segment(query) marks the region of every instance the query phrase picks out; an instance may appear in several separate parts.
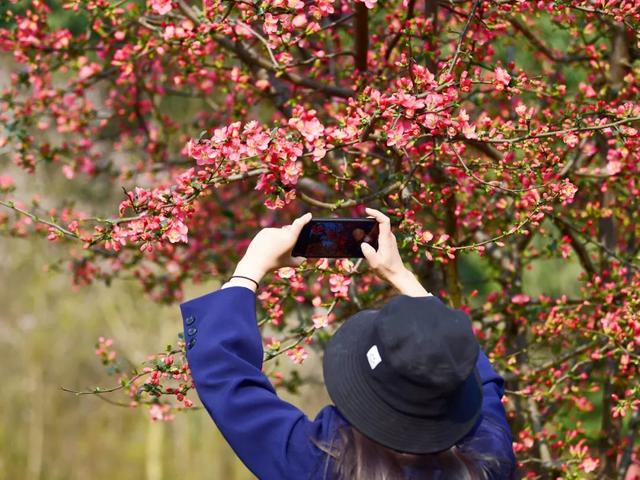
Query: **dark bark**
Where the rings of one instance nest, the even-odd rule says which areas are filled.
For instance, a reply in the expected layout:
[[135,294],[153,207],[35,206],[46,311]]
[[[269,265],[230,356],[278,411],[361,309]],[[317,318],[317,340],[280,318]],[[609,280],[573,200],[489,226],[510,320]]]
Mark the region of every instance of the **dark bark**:
[[365,4],[361,2],[357,2],[355,5],[355,49],[356,53],[355,58],[355,65],[357,70],[364,72],[367,70],[367,63],[369,43],[368,22],[368,9]]
[[[603,463],[601,474],[604,478],[615,478],[617,473],[616,462],[616,452],[621,440],[621,424],[620,419],[613,419],[611,415],[612,400],[610,396],[614,393],[621,395],[620,388],[612,382],[618,372],[618,363],[613,359],[605,360],[604,382],[602,393],[602,414],[600,432],[600,450],[603,454]],[[608,89],[608,99],[614,99],[623,83],[625,74],[628,69],[629,52],[625,37],[624,25],[615,23],[612,30],[610,64],[609,74],[607,79]],[[599,222],[599,239],[606,249],[617,253],[617,231],[614,216],[610,215],[601,218]],[[606,165],[609,146],[602,135],[598,133],[597,138],[598,149],[602,165]],[[601,194],[601,208],[607,208],[613,205],[616,199],[609,188]],[[603,272],[610,269],[610,258],[602,252],[600,262],[600,267]],[[607,178],[602,181],[607,183]]]

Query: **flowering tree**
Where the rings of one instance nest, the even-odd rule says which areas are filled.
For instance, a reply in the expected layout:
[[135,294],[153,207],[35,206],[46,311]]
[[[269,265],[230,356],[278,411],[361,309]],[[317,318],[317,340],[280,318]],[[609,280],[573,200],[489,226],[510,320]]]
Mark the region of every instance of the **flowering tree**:
[[[29,198],[15,187],[15,174],[0,174],[0,229],[13,236],[41,235],[69,246],[69,268],[76,285],[134,275],[155,302],[179,302],[184,283],[226,277],[259,227],[282,224],[309,209],[317,215],[362,216],[365,205],[383,209],[393,220],[405,259],[430,290],[471,314],[483,345],[507,380],[507,403],[522,469],[529,478],[625,478],[635,456],[640,390],[636,382],[640,359],[639,192],[640,3],[628,0],[405,0],[401,1],[283,0],[63,0],[52,7],[52,2],[11,0],[1,8],[0,48],[14,64],[9,85],[0,96],[0,161],[32,174],[48,163],[70,182],[114,185],[123,190],[121,202],[100,212],[85,211],[82,202],[66,198]],[[261,325],[270,324],[277,335],[264,341],[267,361],[284,353],[297,363],[343,319],[363,307],[379,303],[393,293],[370,272],[349,260],[323,260],[281,270],[259,292]],[[152,419],[171,419],[176,411],[193,406],[183,341],[154,357],[139,371],[122,371],[109,339],[101,339],[96,352],[118,376],[132,406],[150,403]],[[523,284],[523,275],[537,260],[555,257],[580,264],[576,296],[529,295]],[[460,280],[462,266],[477,257],[495,287],[478,292]],[[70,25],[50,21],[63,7]],[[295,379],[283,379],[266,364],[275,381],[291,386]],[[308,312],[292,324],[288,312]]]

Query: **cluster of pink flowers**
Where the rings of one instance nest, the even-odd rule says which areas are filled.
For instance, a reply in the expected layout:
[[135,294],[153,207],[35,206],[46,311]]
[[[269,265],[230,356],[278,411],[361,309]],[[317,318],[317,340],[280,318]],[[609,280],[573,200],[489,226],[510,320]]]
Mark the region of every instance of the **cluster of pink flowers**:
[[263,309],[264,309],[271,323],[275,326],[281,325],[284,317],[284,311],[281,302],[281,296],[284,288],[277,286],[269,286],[268,288],[264,288],[260,290],[257,296]]
[[308,354],[304,347],[298,344],[297,346],[287,351],[286,354],[291,360],[294,364],[301,364],[308,358]]
[[505,90],[509,85],[511,81],[511,77],[507,71],[501,67],[497,67],[494,72],[495,78],[494,82],[497,90],[500,91]]
[[349,297],[348,291],[349,287],[353,279],[342,274],[335,273],[330,275],[329,278],[330,290],[334,293],[336,297],[348,299]]
[[[282,46],[297,44],[302,46],[307,44],[306,37],[321,30],[320,21],[327,16],[335,13],[334,0],[319,0],[312,3],[306,3],[298,0],[284,1],[277,0],[265,2],[270,11],[264,14],[262,25],[262,30],[266,37],[270,48],[275,49]],[[282,63],[290,63],[291,55],[285,51],[276,53],[276,59]],[[253,33],[240,26],[240,31],[249,38]]]
[[15,183],[12,177],[8,175],[0,175],[0,192],[8,192],[14,189],[15,187]]
[[173,0],[148,0],[148,5],[153,11],[159,15],[165,15],[172,11],[172,4]]
[[167,404],[153,404],[149,410],[149,416],[152,421],[172,421],[175,417],[172,412],[171,407]]
[[117,354],[114,350],[110,349],[113,345],[113,339],[100,336],[98,340],[98,344],[96,345],[95,354],[96,356],[100,357],[105,364],[114,362],[116,360]]

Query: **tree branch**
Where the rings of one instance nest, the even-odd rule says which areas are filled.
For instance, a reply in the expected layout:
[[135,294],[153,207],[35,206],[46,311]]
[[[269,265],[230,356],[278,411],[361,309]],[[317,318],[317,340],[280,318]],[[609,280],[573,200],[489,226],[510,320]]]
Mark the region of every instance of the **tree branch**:
[[302,200],[312,205],[324,208],[328,208],[332,211],[341,208],[346,208],[361,204],[370,202],[371,201],[382,197],[397,190],[401,190],[406,182],[400,181],[396,181],[376,192],[356,199],[351,199],[344,201],[337,201],[333,203],[324,202],[310,197],[302,192],[298,192]]
[[468,18],[467,21],[459,38],[455,53],[447,72],[448,74],[452,73],[458,59],[461,51],[462,45],[467,34],[471,23],[478,7],[482,0],[475,0]]
[[80,238],[78,235],[70,231],[59,225],[41,218],[37,215],[22,209],[16,206],[14,202],[7,202],[0,200],[0,204],[14,211],[30,218],[37,223],[40,223],[48,226],[60,232],[64,235],[71,238],[76,239],[76,240]]
[[562,234],[568,236],[570,239],[572,247],[578,256],[581,264],[591,278],[596,272],[594,265],[584,244],[580,242],[570,227],[570,226],[565,220],[558,216],[553,216],[553,221],[560,230]]
[[388,62],[390,55],[402,36],[405,28],[408,21],[412,19],[414,15],[414,9],[416,0],[409,0],[407,8],[407,13],[402,27],[396,34],[389,43],[389,44],[385,53],[385,62]]
[[[251,67],[257,66],[269,72],[278,73],[284,78],[297,85],[307,87],[326,94],[343,98],[348,98],[354,95],[355,92],[351,89],[325,84],[317,80],[299,75],[298,74],[274,67],[270,62],[263,58],[256,55],[245,47],[240,43],[236,43],[224,36],[212,34],[213,37],[218,44],[227,50],[235,53],[242,62]],[[183,0],[178,0],[178,4],[182,12],[193,22],[198,25],[202,23],[200,16],[196,11]]]
[[628,425],[629,432],[626,438],[626,444],[620,462],[618,470],[618,479],[625,479],[627,475],[627,472],[631,465],[632,461],[632,455],[636,440],[640,418],[640,409],[636,408],[633,412]]
[[545,132],[538,134],[531,134],[518,137],[499,139],[479,139],[478,142],[497,144],[508,143],[508,144],[521,142],[527,140],[544,138],[562,135],[567,133],[591,131],[599,131],[604,129],[626,124],[640,121],[640,117],[631,117],[623,119],[617,121],[605,124],[581,127],[577,127],[560,130]]
[[364,73],[367,69],[367,63],[369,43],[368,22],[368,9],[364,3],[360,1],[355,3],[355,50],[356,54],[355,59],[355,65],[357,70]]
[[590,57],[585,55],[581,56],[570,57],[565,55],[559,56],[557,55],[548,47],[531,31],[529,27],[525,25],[515,18],[510,18],[509,21],[516,30],[522,33],[527,40],[538,50],[550,60],[556,62],[570,62],[590,60]]

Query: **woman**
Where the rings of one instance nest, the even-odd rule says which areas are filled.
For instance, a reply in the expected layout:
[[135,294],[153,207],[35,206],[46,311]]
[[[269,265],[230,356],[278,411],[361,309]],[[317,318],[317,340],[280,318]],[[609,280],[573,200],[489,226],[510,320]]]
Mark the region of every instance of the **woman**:
[[283,228],[265,228],[254,237],[233,275],[221,289],[181,304],[188,359],[197,394],[230,445],[249,469],[261,480],[348,479],[366,480],[414,478],[433,479],[510,479],[514,476],[515,463],[510,430],[501,401],[504,381],[493,369],[473,336],[469,317],[459,310],[452,309],[426,291],[402,262],[388,216],[367,207],[366,212],[379,223],[379,250],[364,242],[361,248],[371,268],[400,292],[381,309],[365,309],[346,320],[328,343],[323,364],[325,383],[334,405],[326,406],[312,422],[298,408],[278,398],[270,382],[261,372],[263,353],[261,336],[257,325],[255,291],[265,273],[286,266],[298,266],[306,259],[289,255],[303,226],[312,218],[309,212]]

